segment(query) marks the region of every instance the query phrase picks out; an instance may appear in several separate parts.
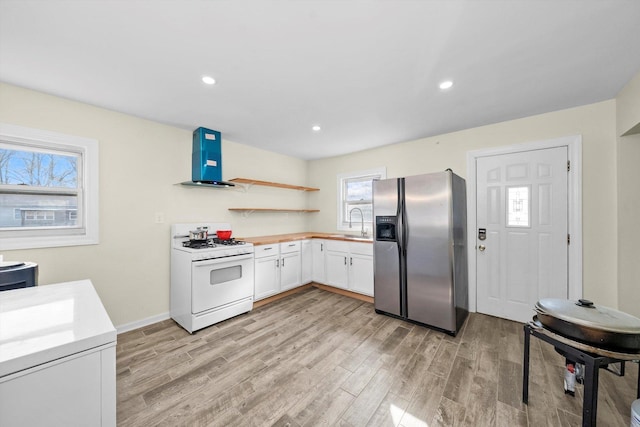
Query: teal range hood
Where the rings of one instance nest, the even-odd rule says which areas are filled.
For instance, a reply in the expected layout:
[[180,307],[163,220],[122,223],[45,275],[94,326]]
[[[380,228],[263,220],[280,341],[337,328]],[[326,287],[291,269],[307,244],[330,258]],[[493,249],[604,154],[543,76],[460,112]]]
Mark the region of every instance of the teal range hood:
[[192,160],[192,182],[198,184],[223,187],[234,187],[235,183],[227,182],[222,180],[221,132],[200,127],[193,131]]

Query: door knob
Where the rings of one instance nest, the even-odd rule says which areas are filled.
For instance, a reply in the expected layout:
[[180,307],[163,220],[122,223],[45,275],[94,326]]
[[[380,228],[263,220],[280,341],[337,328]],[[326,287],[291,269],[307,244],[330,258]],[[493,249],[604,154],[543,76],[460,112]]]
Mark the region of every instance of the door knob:
[[480,251],[484,251],[486,249],[485,245],[479,245],[478,248]]

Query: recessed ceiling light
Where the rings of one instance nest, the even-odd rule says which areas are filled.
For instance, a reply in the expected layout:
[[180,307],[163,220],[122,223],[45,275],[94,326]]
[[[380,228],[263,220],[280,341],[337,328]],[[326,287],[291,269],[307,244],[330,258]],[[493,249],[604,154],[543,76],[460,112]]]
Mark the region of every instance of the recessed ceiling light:
[[453,86],[453,82],[449,80],[448,80],[440,83],[439,87],[441,88],[439,89],[445,90],[450,88]]
[[312,128],[313,131],[315,132],[319,132],[321,129],[322,128],[318,125],[314,125]]
[[202,80],[205,84],[211,85],[215,84],[215,79],[212,77],[208,76],[204,76],[203,75]]

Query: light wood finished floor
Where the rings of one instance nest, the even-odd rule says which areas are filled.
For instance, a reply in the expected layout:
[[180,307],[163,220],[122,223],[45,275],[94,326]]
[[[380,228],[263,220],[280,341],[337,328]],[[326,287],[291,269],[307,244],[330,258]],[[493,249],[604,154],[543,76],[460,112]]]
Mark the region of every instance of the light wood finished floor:
[[[576,397],[565,395],[562,388],[564,360],[550,345],[531,337],[531,377],[529,406],[521,402],[523,332],[521,324],[478,314],[471,314],[461,333],[455,338],[442,333],[374,313],[372,304],[314,288],[310,288],[237,317],[199,331],[190,335],[170,320],[119,335],[117,350],[118,426],[273,426],[393,426],[416,427],[453,426],[581,426],[582,386],[578,386]],[[630,362],[625,378],[601,370],[598,409],[598,426],[630,426],[630,404],[634,400],[638,365]]]

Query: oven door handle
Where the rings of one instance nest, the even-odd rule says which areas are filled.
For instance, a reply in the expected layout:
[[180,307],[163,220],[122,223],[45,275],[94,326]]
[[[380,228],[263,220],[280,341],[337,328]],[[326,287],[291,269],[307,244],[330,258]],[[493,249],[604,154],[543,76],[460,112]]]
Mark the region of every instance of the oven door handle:
[[233,263],[249,259],[253,259],[254,255],[253,253],[249,254],[237,255],[219,258],[203,260],[197,260],[193,261],[194,267],[203,267],[227,263]]

